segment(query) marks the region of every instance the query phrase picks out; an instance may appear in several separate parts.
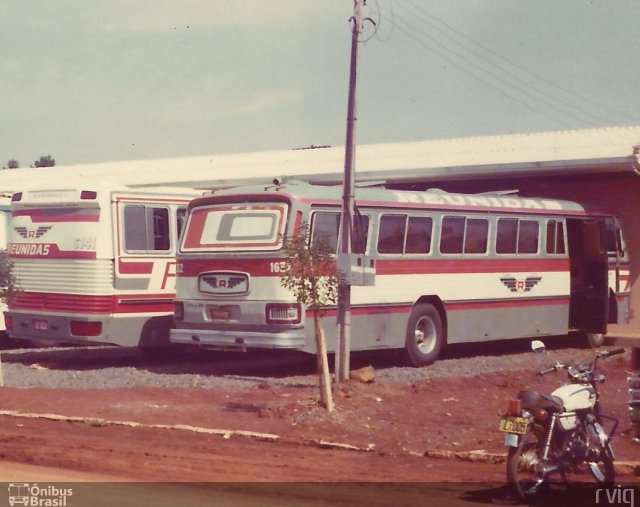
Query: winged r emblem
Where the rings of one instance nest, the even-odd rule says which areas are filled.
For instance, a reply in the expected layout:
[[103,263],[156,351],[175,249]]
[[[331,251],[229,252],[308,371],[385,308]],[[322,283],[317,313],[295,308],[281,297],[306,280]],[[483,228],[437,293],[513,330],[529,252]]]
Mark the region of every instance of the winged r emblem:
[[40,238],[48,231],[53,227],[51,226],[39,226],[35,229],[28,229],[27,227],[19,226],[14,228],[19,235],[26,239],[31,238]]
[[249,276],[243,273],[229,272],[210,272],[199,275],[198,290],[204,293],[216,295],[237,295],[249,293]]
[[518,279],[512,276],[505,275],[500,278],[501,282],[512,292],[528,292],[532,290],[542,279],[542,277],[537,275],[529,276],[524,279]]
[[246,277],[238,276],[221,277],[215,276],[206,276],[202,277],[202,281],[211,287],[215,289],[233,289],[243,282]]

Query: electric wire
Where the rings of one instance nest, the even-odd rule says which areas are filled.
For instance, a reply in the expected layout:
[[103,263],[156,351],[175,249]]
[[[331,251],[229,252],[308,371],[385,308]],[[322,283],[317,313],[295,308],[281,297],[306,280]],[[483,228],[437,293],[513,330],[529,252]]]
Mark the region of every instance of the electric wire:
[[[522,66],[515,63],[454,28],[439,18],[431,14],[412,0],[406,0],[418,13],[390,0],[388,17],[391,23],[391,33],[396,30],[415,41],[429,52],[444,60],[450,65],[470,76],[475,80],[497,92],[504,97],[523,106],[527,109],[567,128],[573,128],[572,124],[565,121],[569,116],[581,125],[585,124],[594,127],[601,127],[603,123],[613,123],[592,110],[570,102],[532,84],[520,76],[522,72],[571,96],[571,100],[580,100],[594,104],[610,113],[614,113],[631,120],[637,120],[627,114],[612,110],[592,100],[584,98],[568,89],[561,87],[550,80],[541,77]],[[415,26],[394,8],[394,6],[429,28],[448,42],[444,42],[421,27]],[[387,17],[376,0],[377,17],[381,25]],[[516,72],[488,57],[487,54],[512,67]],[[467,43],[459,41],[462,38],[473,43],[475,47],[470,49]],[[426,18],[433,19],[450,31],[450,33]],[[558,113],[567,118],[558,119]],[[550,109],[552,113],[542,110],[546,108]],[[455,45],[457,49],[452,48],[451,44]],[[378,26],[374,35],[378,33]]]
[[[534,113],[539,114],[554,122],[562,125],[567,128],[573,128],[572,124],[566,122],[550,115],[546,112],[533,106],[512,92],[505,90],[504,88],[510,88],[525,95],[529,95],[531,99],[536,99],[535,97],[522,91],[516,86],[494,75],[490,75],[498,84],[492,82],[481,76],[479,73],[486,74],[486,70],[476,64],[467,57],[449,49],[434,38],[425,34],[396,13],[396,21],[402,21],[402,24],[396,22],[396,29],[408,37],[417,42],[427,50],[443,59],[452,66],[467,74],[477,81],[486,86],[493,89],[504,97],[525,107]],[[575,114],[567,113],[576,119],[581,123],[586,123],[592,126],[598,126],[597,124],[589,120],[576,116]],[[416,31],[432,41],[432,45],[428,44],[425,40],[411,33],[409,30]],[[547,102],[555,111],[557,106],[542,99],[537,99],[539,102]],[[465,65],[459,64],[451,55],[455,56],[467,64]],[[434,48],[433,45],[439,46],[440,50]]]
[[[473,44],[473,46],[502,61],[512,67],[527,74],[531,77],[568,95],[575,99],[592,104],[608,112],[621,116],[628,120],[637,121],[636,118],[622,111],[614,109],[595,100],[563,86],[543,76],[538,75],[529,69],[515,62],[498,52],[491,49],[478,40],[464,33],[440,18],[432,14],[413,0],[404,0],[411,5],[422,14],[440,24],[453,33],[458,36],[465,39]],[[455,39],[431,23],[426,22],[431,26],[453,40]],[[487,60],[490,64],[497,65],[493,62]]]
[[[533,85],[523,78],[504,67],[490,60],[482,53],[473,47],[468,47],[454,38],[437,26],[412,12],[406,11],[411,15],[428,25],[434,30],[440,33],[458,47],[490,65],[497,71],[504,75],[506,80],[509,80],[515,83],[512,87],[516,87],[524,94],[528,96],[533,100],[538,100],[552,107],[560,108],[565,113],[571,115],[595,126],[609,122],[606,118],[597,115],[579,106],[566,103],[563,99],[557,97]],[[482,68],[488,74],[493,75],[493,70]],[[540,97],[534,96],[534,94],[540,95]]]

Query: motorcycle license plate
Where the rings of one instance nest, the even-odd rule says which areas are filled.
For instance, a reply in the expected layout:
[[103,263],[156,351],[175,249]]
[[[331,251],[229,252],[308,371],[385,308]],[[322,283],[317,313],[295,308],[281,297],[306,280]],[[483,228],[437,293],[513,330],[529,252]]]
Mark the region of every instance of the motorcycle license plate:
[[526,433],[529,422],[527,418],[515,416],[503,416],[500,421],[499,430],[505,432],[509,433],[513,433],[522,435]]

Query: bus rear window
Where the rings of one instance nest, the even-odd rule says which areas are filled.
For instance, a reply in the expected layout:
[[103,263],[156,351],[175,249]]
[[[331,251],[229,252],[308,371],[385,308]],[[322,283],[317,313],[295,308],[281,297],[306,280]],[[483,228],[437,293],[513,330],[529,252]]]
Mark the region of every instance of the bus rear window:
[[262,249],[273,250],[281,247],[287,208],[283,205],[248,205],[244,206],[234,206],[198,208],[191,211],[182,245],[182,250],[258,250]]

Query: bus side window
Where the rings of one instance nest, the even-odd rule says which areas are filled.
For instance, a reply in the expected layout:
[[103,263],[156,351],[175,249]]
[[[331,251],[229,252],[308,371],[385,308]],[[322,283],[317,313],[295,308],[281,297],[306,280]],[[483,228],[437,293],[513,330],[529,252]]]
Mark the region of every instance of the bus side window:
[[547,225],[546,251],[550,254],[562,254],[566,253],[565,245],[564,222],[555,220],[548,220]]
[[605,218],[605,236],[606,248],[609,256],[613,257],[617,256],[624,256],[624,245],[622,237],[622,232],[617,222],[614,218]]
[[[311,240],[312,244],[321,241],[325,241],[331,251],[337,253],[338,238],[340,227],[340,213],[330,212],[317,212],[313,214],[312,223]],[[352,233],[352,253],[365,253],[368,238],[369,217],[365,215],[355,215]]]
[[539,224],[537,221],[527,220],[519,220],[518,243],[518,253],[523,254],[533,254],[538,253],[539,235]]
[[431,248],[433,221],[431,217],[413,216],[408,217],[408,223],[405,248],[405,253],[420,254],[425,254],[430,253]]
[[440,242],[440,252],[450,254],[463,253],[465,221],[465,217],[459,217],[447,216],[442,219]]
[[539,241],[539,225],[538,221],[513,218],[499,218],[496,237],[496,253],[501,254],[534,254],[538,253]]
[[352,253],[362,254],[366,253],[366,251],[368,240],[369,216],[357,214],[354,218],[354,224],[352,234]]
[[406,215],[393,215],[387,214],[381,216],[380,219],[377,249],[379,253],[390,254],[403,254],[406,229]]
[[466,223],[465,232],[464,253],[469,254],[484,254],[487,252],[488,240],[488,231],[489,227],[488,220],[484,219],[467,218]]
[[124,209],[124,248],[128,251],[139,251],[147,249],[146,234],[146,213],[145,206],[141,205],[126,205]]
[[312,223],[311,240],[312,244],[318,243],[320,241],[324,241],[333,253],[337,251],[338,234],[340,221],[340,214],[332,212],[317,212],[313,214]]
[[141,251],[145,252],[154,251],[166,251],[170,250],[170,237],[169,228],[168,209],[163,207],[154,208],[154,207],[142,205],[125,205],[124,212],[124,247],[126,251]]
[[166,208],[152,208],[149,210],[152,218],[152,227],[153,235],[152,250],[159,251],[165,251],[170,250],[170,239],[169,216],[169,210]]
[[500,218],[498,222],[496,238],[496,253],[501,254],[516,254],[517,238],[518,220],[509,218]]
[[181,207],[176,210],[176,219],[177,233],[175,237],[180,238],[183,229],[185,224],[186,216],[186,211],[187,211],[186,207]]

